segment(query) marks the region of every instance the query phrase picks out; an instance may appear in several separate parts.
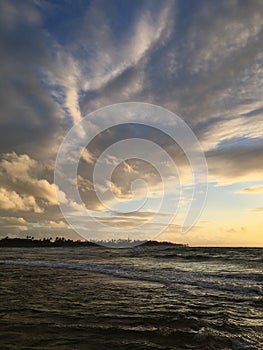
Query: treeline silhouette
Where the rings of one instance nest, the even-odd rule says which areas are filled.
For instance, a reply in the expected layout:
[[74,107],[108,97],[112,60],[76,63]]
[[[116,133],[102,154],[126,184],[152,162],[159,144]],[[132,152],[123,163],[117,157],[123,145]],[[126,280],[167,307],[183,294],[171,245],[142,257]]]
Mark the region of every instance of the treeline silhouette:
[[82,241],[80,240],[74,241],[70,239],[66,239],[63,237],[56,237],[53,241],[52,237],[40,239],[36,239],[32,236],[26,236],[26,238],[9,238],[8,236],[0,240],[0,247],[61,247],[77,247],[81,246],[86,247],[98,247],[102,245],[111,247],[121,247],[126,244],[127,247],[127,241],[131,247],[135,245],[146,246],[146,247],[151,246],[169,246],[173,247],[176,246],[183,247],[188,246],[183,244],[178,244],[169,242],[145,241],[118,240],[90,242],[91,241]]
[[25,238],[12,238],[6,237],[1,240],[0,241],[0,247],[52,247],[73,246],[97,246],[96,244],[88,241],[79,241],[81,240],[74,241],[70,239],[66,239],[63,237],[56,237],[53,241],[51,237],[50,238],[36,239],[34,237],[28,236]]

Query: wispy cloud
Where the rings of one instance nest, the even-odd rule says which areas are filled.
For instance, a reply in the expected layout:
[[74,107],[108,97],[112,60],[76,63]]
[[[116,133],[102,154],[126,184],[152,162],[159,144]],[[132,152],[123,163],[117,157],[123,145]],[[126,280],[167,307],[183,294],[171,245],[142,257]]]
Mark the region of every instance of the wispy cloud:
[[[191,126],[198,137],[206,153],[209,169],[209,181],[224,184],[246,181],[262,180],[263,172],[263,52],[263,2],[259,0],[243,1],[214,0],[194,2],[192,7],[176,1],[143,1],[137,2],[103,1],[51,2],[9,0],[0,2],[0,28],[1,62],[0,101],[1,107],[0,130],[0,213],[3,217],[2,224],[24,226],[29,222],[41,222],[47,231],[52,226],[62,230],[64,224],[56,201],[53,174],[56,153],[63,138],[71,126],[93,110],[113,103],[129,101],[142,101],[161,105],[180,115]],[[88,210],[103,212],[107,210],[99,201],[94,190],[92,173],[96,162],[101,153],[115,141],[132,135],[134,129],[130,128],[111,130],[94,139],[84,152],[79,166],[78,183],[81,196]],[[110,182],[97,186],[98,191],[105,196],[106,203],[110,200],[109,189],[124,200],[132,199],[131,182],[139,177],[147,183],[151,198],[159,198],[161,179],[150,165],[139,161],[125,161],[120,164],[118,159],[107,160],[118,165]],[[180,169],[183,185],[189,181],[189,165],[182,151],[163,137],[141,127],[138,134],[156,142],[170,154]],[[164,177],[171,195],[178,196],[170,169],[166,168]],[[135,217],[114,217],[115,222],[122,226],[124,220],[147,220],[147,211],[142,211]],[[237,193],[248,194],[263,194],[262,186],[246,186]],[[72,202],[72,210],[85,210],[84,205]],[[263,208],[254,208],[251,212],[261,212]],[[138,196],[144,194],[143,190],[137,192]]]
[[252,187],[247,187],[242,189],[238,191],[237,192],[237,193],[248,194],[262,194],[263,192],[263,186],[250,186]]
[[263,213],[263,206],[262,208],[258,207],[260,208],[254,208],[250,210],[250,212],[255,213]]

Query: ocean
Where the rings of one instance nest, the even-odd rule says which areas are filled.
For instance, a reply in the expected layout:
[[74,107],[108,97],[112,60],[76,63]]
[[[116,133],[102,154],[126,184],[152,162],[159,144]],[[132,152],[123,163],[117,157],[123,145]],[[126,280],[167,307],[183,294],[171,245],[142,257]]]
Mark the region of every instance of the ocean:
[[73,248],[55,248],[0,248],[0,349],[85,349],[89,350],[134,349],[201,349],[263,349],[263,248],[202,248],[180,247],[138,247],[131,249],[115,249],[83,247]]

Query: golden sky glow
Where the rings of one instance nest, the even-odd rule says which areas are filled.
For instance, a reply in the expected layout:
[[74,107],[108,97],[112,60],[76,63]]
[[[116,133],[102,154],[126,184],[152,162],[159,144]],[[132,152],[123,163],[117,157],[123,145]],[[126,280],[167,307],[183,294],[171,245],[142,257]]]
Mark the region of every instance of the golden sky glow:
[[[138,198],[132,197],[131,184],[134,179],[141,178],[148,184],[150,198],[147,208],[131,215],[118,215],[105,209],[97,199],[92,180],[92,174],[97,157],[110,145],[125,136],[147,137],[162,146],[171,156],[179,167],[182,184],[185,190],[175,220],[158,239],[193,245],[222,246],[263,246],[263,22],[263,1],[204,1],[192,7],[179,1],[128,2],[120,8],[117,1],[85,1],[54,6],[52,2],[4,1],[0,2],[1,44],[0,89],[1,108],[0,129],[0,236],[23,237],[28,234],[38,237],[62,236],[79,239],[78,235],[70,229],[57,205],[54,181],[54,164],[59,147],[68,130],[88,113],[114,103],[140,101],[159,105],[179,115],[191,128],[200,142],[208,164],[208,192],[205,208],[197,224],[185,235],[180,230],[189,202],[188,189],[190,185],[189,166],[182,151],[161,134],[153,134],[145,128],[115,129],[96,137],[84,152],[79,166],[78,181],[79,190],[86,207],[106,223],[124,228],[135,223],[144,223],[155,213],[161,187],[161,178],[150,164],[132,159],[118,165],[110,182],[97,189],[103,193],[112,190],[123,206],[141,197],[141,191],[137,193]],[[171,196],[178,197],[171,171],[168,167],[165,176]],[[117,164],[118,159],[109,156],[107,162]],[[159,215],[160,225],[167,213],[163,211]],[[75,211],[80,209],[77,203],[71,203]]]

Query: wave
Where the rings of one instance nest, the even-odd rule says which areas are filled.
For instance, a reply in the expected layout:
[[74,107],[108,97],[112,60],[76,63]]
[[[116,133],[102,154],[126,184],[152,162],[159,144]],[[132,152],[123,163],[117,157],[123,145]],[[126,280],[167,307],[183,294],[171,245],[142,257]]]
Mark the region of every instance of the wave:
[[206,289],[226,292],[230,292],[237,294],[255,295],[256,296],[263,295],[263,291],[259,282],[263,280],[263,274],[253,273],[235,273],[231,274],[227,273],[215,274],[207,272],[199,272],[187,271],[174,268],[166,269],[143,269],[135,268],[113,264],[93,264],[70,261],[19,259],[7,259],[5,260],[0,260],[0,264],[15,265],[19,265],[33,267],[60,268],[65,269],[87,271],[87,272],[98,273],[131,280],[137,280],[160,283],[167,285],[171,288],[175,287],[177,288],[181,286],[185,288],[185,286],[195,287],[201,289]]

